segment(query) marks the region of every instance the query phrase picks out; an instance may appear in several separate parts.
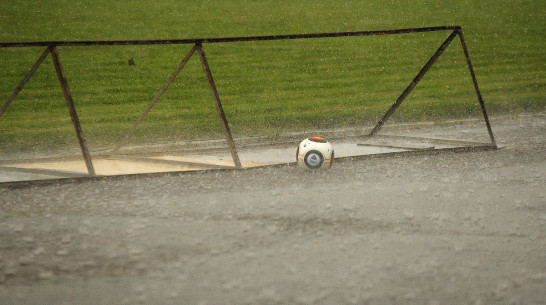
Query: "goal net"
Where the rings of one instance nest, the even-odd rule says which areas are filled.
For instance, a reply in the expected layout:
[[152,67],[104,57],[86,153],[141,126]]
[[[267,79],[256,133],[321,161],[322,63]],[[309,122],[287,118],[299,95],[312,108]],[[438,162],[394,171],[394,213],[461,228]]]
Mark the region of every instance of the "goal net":
[[[24,42],[0,43],[0,64],[4,70],[0,87],[0,175],[5,181],[59,177],[96,176],[258,166],[291,162],[296,144],[307,136],[319,134],[337,141],[336,155],[352,157],[370,154],[441,150],[495,149],[496,145],[479,87],[461,29],[458,25],[429,28],[310,34],[169,40]],[[463,128],[444,128],[438,123],[462,119],[481,125],[480,134]],[[427,135],[426,128],[433,124],[436,128]]]

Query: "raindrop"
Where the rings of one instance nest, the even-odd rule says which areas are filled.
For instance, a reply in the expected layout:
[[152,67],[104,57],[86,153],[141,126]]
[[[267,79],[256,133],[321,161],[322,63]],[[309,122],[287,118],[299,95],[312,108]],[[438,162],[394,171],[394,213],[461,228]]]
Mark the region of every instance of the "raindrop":
[[135,287],[135,289],[134,289],[136,294],[138,295],[142,295],[144,293],[145,287],[142,285],[138,285],[140,286]]
[[49,280],[54,279],[54,273],[48,270],[40,270],[38,274],[38,278],[46,280]]
[[71,240],[71,235],[66,235],[62,238],[61,242],[64,244],[66,244],[70,242]]
[[14,232],[18,233],[22,231],[24,226],[22,223],[18,223],[16,224],[15,224],[13,229],[14,231]]
[[56,255],[61,256],[67,256],[69,252],[67,250],[63,249],[59,250],[56,253]]
[[412,220],[414,218],[414,214],[413,211],[405,210],[403,213],[405,219],[408,220]]
[[44,253],[45,252],[43,247],[39,247],[34,250],[34,255],[40,255]]
[[14,276],[16,275],[18,270],[17,271],[17,266],[15,262],[11,261],[10,261],[5,265],[4,270],[4,275],[7,276]]
[[24,266],[25,265],[31,265],[34,261],[34,255],[31,253],[24,255],[19,257],[19,264]]

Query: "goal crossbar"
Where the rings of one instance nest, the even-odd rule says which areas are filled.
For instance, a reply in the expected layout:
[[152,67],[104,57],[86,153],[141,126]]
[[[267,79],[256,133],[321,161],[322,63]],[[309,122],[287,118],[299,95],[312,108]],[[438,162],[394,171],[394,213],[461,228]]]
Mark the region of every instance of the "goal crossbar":
[[225,137],[236,168],[242,168],[229,126],[203,48],[203,44],[210,43],[219,43],[303,39],[385,35],[419,33],[443,31],[451,31],[450,34],[438,49],[371,131],[368,136],[373,137],[397,109],[454,39],[458,36],[462,47],[491,142],[487,147],[497,148],[485,106],[463,35],[461,26],[440,26],[432,27],[372,31],[340,32],[305,34],[214,38],[159,40],[121,40],[99,41],[48,41],[26,42],[6,42],[0,43],[0,48],[27,47],[47,47],[8,99],[0,109],[0,117],[34,74],[48,54],[52,55],[57,74],[69,111],[86,165],[90,176],[95,176],[93,165],[69,88],[58,54],[57,47],[75,46],[110,46],[184,44],[193,44],[193,47],[138,119],[129,131],[112,152],[117,152],[131,136],[139,124],[171,84],[187,62],[196,51],[199,55],[224,132]]
[[114,40],[80,41],[51,41],[29,42],[8,42],[0,43],[0,47],[28,47],[51,46],[102,46],[125,45],[151,45],[174,44],[196,44],[215,43],[240,42],[278,40],[302,39],[321,38],[349,37],[356,36],[371,36],[428,32],[443,31],[460,31],[463,29],[459,26],[439,26],[437,27],[429,27],[371,31],[332,32],[326,33],[295,34],[285,35],[250,36],[234,37],[211,38],[178,39],[156,40]]

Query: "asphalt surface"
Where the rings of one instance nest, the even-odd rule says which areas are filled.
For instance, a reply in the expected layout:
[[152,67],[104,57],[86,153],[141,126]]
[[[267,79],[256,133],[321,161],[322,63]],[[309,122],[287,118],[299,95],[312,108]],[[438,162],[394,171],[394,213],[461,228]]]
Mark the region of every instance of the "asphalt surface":
[[[546,297],[546,121],[544,114],[511,118],[496,118],[491,121],[501,149],[494,151],[389,157],[340,162],[328,171],[304,171],[294,166],[185,174],[165,177],[140,177],[17,188],[0,188],[0,304],[544,304]],[[483,125],[468,122],[431,126],[437,135],[463,133],[471,135],[483,132]],[[420,132],[409,127],[407,134]]]

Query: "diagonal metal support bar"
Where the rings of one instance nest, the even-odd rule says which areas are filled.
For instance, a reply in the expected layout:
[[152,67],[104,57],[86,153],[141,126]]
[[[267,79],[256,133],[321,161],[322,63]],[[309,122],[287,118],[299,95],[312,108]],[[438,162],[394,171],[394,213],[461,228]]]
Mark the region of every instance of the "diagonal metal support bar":
[[55,46],[51,46],[49,49],[52,55],[54,64],[63,92],[69,111],[76,133],[83,156],[90,176],[95,176],[96,174],[85,141],[80,123],[68,85],[59,57],[57,50]]
[[199,53],[204,72],[207,78],[213,97],[215,103],[216,109],[221,120],[222,125],[227,142],[236,168],[242,168],[242,167],[229,127],[216,87],[203,49],[201,44],[196,44],[198,53]]
[[400,105],[423,77],[428,71],[457,35],[459,31],[454,30],[438,49],[435,53],[429,60],[396,101],[380,120],[369,134],[368,136],[373,136],[381,129],[383,125],[397,109]]
[[41,55],[24,78],[16,88],[13,93],[10,97],[4,104],[0,110],[0,118],[4,112],[5,112],[12,102],[30,79],[50,52],[50,48],[48,47]]
[[112,153],[117,153],[121,147],[125,145],[129,139],[133,134],[139,125],[164,93],[175,79],[197,49],[197,46],[195,45],[186,56],[172,74],[168,80],[165,84],[156,95],[131,128],[124,137],[118,144]]
[[461,43],[466,59],[469,70],[479,102],[484,118],[492,144],[496,146],[496,142],[492,130],[488,117],[483,99],[480,91],[475,73],[472,65],[467,47],[463,36],[462,29],[458,29],[458,33]]

